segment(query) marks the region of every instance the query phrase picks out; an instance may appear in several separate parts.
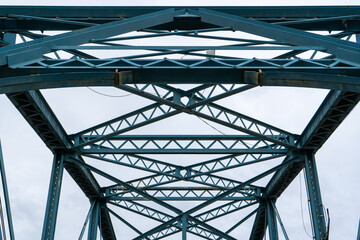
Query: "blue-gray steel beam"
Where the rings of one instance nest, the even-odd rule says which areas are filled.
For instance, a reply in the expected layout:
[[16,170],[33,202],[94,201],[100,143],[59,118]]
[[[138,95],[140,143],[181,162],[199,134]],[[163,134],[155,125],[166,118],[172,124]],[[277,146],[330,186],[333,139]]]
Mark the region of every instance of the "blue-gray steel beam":
[[[144,75],[140,75],[143,70],[150,69],[156,69],[165,73],[167,69],[175,70],[183,74],[187,73],[175,69],[196,69],[200,70],[209,69],[208,71],[221,71],[223,69],[227,69],[226,73],[236,72],[240,75],[241,71],[235,70],[241,70],[257,71],[258,69],[267,70],[303,70],[325,70],[329,73],[329,70],[354,70],[358,69],[358,64],[345,61],[339,58],[310,59],[306,58],[301,58],[289,59],[285,57],[269,59],[263,58],[237,58],[230,55],[223,58],[219,55],[209,56],[208,54],[206,58],[183,59],[166,57],[166,58],[141,59],[135,55],[123,56],[122,55],[117,58],[101,59],[86,58],[80,59],[40,59],[25,63],[17,66],[17,68],[24,69],[40,69],[47,70],[51,69],[55,71],[60,69],[64,71],[67,69],[85,71],[85,69],[112,70],[120,70],[121,83],[166,83],[166,76],[154,81],[150,82],[144,79]],[[210,49],[216,49],[216,47],[208,46],[199,46],[198,50],[193,46],[194,51]],[[192,84],[196,78],[190,75],[184,75],[190,77],[190,80],[181,80]],[[135,46],[140,50],[152,49],[151,45],[144,49],[144,46]],[[111,50],[117,50],[117,48],[112,46],[106,46]],[[122,46],[122,48],[131,50],[132,46]],[[178,51],[168,51],[165,55],[176,53]],[[222,83],[229,82],[225,79],[217,82]],[[143,56],[158,56],[151,53],[151,55],[140,55]],[[181,50],[181,52],[188,52],[191,50]],[[159,51],[156,46],[152,47],[157,51]],[[271,47],[264,47],[271,51]],[[253,50],[247,47],[246,50]],[[175,80],[174,84],[180,80]],[[150,71],[147,72],[155,74]],[[131,72],[125,72],[131,70]]]
[[[210,210],[198,214],[193,217],[199,220],[199,221],[206,222],[213,220],[217,218],[237,211],[248,207],[252,206],[257,203],[257,201],[251,202],[243,201],[234,201],[214,208]],[[148,207],[138,203],[139,202],[125,201],[110,201],[110,203],[114,205],[152,219],[158,221],[163,222],[168,221],[173,217],[165,214],[157,210]],[[191,233],[196,235],[197,230],[193,228],[198,224],[190,226],[186,229]],[[169,236],[181,231],[181,229],[176,230],[178,231],[173,232],[169,232],[163,235],[163,237]],[[240,222],[237,226],[241,224]],[[247,203],[244,205],[243,203]]]
[[[240,7],[234,6],[232,7],[205,7],[208,9],[244,17],[250,17],[252,18],[275,23],[280,22],[290,22],[296,20],[305,20],[303,19],[313,20],[312,24],[298,22],[293,27],[306,30],[328,30],[359,29],[359,24],[357,20],[350,17],[359,14],[359,6],[330,6],[314,7],[310,6],[304,7],[288,7],[284,6],[278,7]],[[18,14],[38,17],[69,20],[90,23],[103,23],[111,21],[115,21],[121,18],[128,18],[162,10],[170,8],[168,7],[121,7],[117,6],[107,7],[62,7],[38,6],[34,7],[26,6],[1,6],[0,11],[0,16],[6,17],[6,14]],[[35,30],[72,30],[82,27],[71,24],[48,23],[47,21],[33,21],[31,25],[27,19],[16,19],[2,18],[0,22],[0,26],[5,29],[10,30],[24,29]],[[181,29],[181,27],[188,29],[192,29],[204,27],[199,21],[191,21],[190,24],[177,24],[160,26],[156,29]],[[340,19],[336,20],[327,19],[327,21],[321,20],[323,18],[335,18],[340,16],[348,20],[345,25]],[[192,6],[188,7],[184,6],[186,8],[198,9],[200,7]]]
[[[249,89],[253,88],[253,86],[244,86],[227,91],[204,99],[200,98],[199,102],[191,103],[187,106],[175,103],[173,97],[164,99],[138,89],[123,85],[121,85],[121,89],[129,91],[152,100],[157,101],[157,103],[150,105],[88,129],[74,135],[75,147],[81,147],[134,129],[175,115],[184,112],[193,114],[225,125],[258,137],[262,139],[277,143],[281,145],[292,147],[292,137],[283,141],[273,137],[265,137],[267,133],[274,134],[280,132],[279,134],[292,135],[284,131],[254,119],[230,110],[215,104],[210,103],[212,102]],[[210,114],[204,114],[199,111],[207,111],[209,108]],[[214,109],[216,113],[220,109],[221,114],[214,115]],[[234,121],[230,120],[228,115],[234,116]],[[89,138],[93,135],[97,135],[99,138]],[[196,110],[195,107],[203,106]],[[212,105],[206,105],[206,109],[204,104],[210,104]],[[209,116],[211,114],[214,116]]]
[[126,225],[134,231],[140,235],[141,234],[143,233],[141,232],[135,227],[123,218],[113,211],[111,209],[107,208],[108,212],[109,212],[117,218]]
[[[291,163],[285,167],[278,170],[270,180],[266,186],[266,190],[264,195],[268,198],[278,199],[277,198],[284,192],[287,187],[304,167],[304,162],[299,160],[299,153],[295,151],[289,153],[283,162],[286,162],[291,161]],[[298,159],[298,162],[293,160]]]
[[140,35],[135,36],[117,37],[111,38],[95,39],[91,40],[91,43],[100,43],[116,41],[131,40],[138,39],[142,39],[149,38],[166,36],[179,35],[184,35],[196,33],[196,34],[205,32],[222,31],[231,30],[231,28],[227,27],[220,27],[222,28],[217,28],[201,29],[186,31],[176,31],[168,32],[166,31],[157,33]]
[[[92,19],[103,18],[101,19],[112,18],[118,18],[120,17],[127,18],[168,9],[169,6],[99,6],[94,7],[88,6],[78,6],[74,7],[66,6],[1,6],[0,12],[0,16],[6,16],[6,14],[20,14],[32,16],[59,18],[65,18],[69,19],[78,18],[82,20],[91,22]],[[216,10],[222,12],[245,17],[250,17],[266,19],[266,18],[270,19],[279,18],[284,20],[288,18],[293,19],[298,18],[302,19],[332,17],[343,16],[358,15],[360,8],[359,6],[343,6],[302,6],[298,7],[288,6],[256,6],[252,7],[244,6],[216,6],[206,7],[207,9]],[[204,8],[200,6],[181,6],[176,9],[191,8],[197,9],[199,8]]]
[[193,222],[195,222],[195,224],[197,224],[205,228],[222,238],[230,240],[235,240],[237,239],[231,236],[208,224],[204,222],[200,221],[193,217],[189,216],[188,215],[189,220]]
[[[175,188],[165,189],[159,188],[149,189],[143,190],[143,192],[160,200],[165,201],[205,201],[213,198],[214,197],[219,195],[224,192],[224,190],[212,189],[193,189],[189,187],[189,189],[179,189]],[[218,201],[231,201],[229,200],[236,201],[240,200],[247,201],[251,201],[256,200],[259,196],[253,196],[250,192],[249,196],[246,192],[241,191],[237,191],[229,195]],[[122,193],[118,193],[117,196],[110,197],[109,199],[113,200],[144,201],[150,201],[145,197],[141,196],[137,193],[131,192],[126,192]]]
[[[304,149],[311,150],[315,152],[321,147],[340,124],[356,105],[360,100],[360,95],[356,93],[336,91],[331,91],[329,93],[297,141],[297,145],[299,149]],[[287,167],[278,171],[269,182],[267,185],[266,195],[269,197],[277,198],[286,188],[304,167],[304,163],[300,161],[292,164]]]
[[126,210],[140,215],[159,222],[165,222],[170,220],[175,217],[157,209],[147,206],[135,201],[124,200],[116,201],[112,201],[112,200],[108,202],[110,204],[117,207],[122,208]]
[[[175,136],[171,135],[155,136],[137,135],[139,136],[127,135],[121,135],[119,136],[114,136],[95,144],[91,144],[87,147],[80,148],[80,151],[84,154],[121,154],[154,153],[162,154],[169,153],[181,153],[185,154],[192,153],[223,153],[228,154],[250,150],[267,152],[273,149],[273,152],[286,153],[286,148],[273,144],[250,135],[222,135],[208,136],[204,135],[192,136]],[[286,139],[286,136],[282,135],[263,135],[267,137],[274,137],[278,139]],[[98,138],[102,136],[97,135],[87,136],[83,136],[89,140]],[[107,157],[104,155],[99,155],[99,157]]]
[[237,223],[227,230],[225,233],[227,233],[227,234],[234,230],[247,220],[255,214],[258,210],[258,208],[254,210],[247,215]]
[[283,167],[290,163],[289,162],[285,162],[270,169],[244,182],[231,189],[226,191],[223,193],[192,208],[180,214],[176,217],[148,231],[142,235],[134,239],[139,239],[139,240],[145,237],[153,234],[163,230],[163,229],[167,228],[180,219],[182,215],[186,214],[188,216],[212,204],[218,200],[223,198],[239,190],[245,186],[265,177]]
[[251,51],[278,50],[303,50],[307,51],[309,50],[326,51],[326,48],[317,46],[253,46],[253,47],[238,45],[233,45],[211,46],[146,46],[140,45],[142,46],[130,45],[123,45],[117,44],[119,45],[103,46],[104,45],[96,46],[74,46],[68,45],[52,47],[51,49],[56,51],[63,50],[145,50],[155,51],[162,50],[171,50],[194,51],[204,51],[209,49],[220,50],[247,50]]
[[298,147],[302,149],[309,149],[315,152],[321,147],[346,117],[357,104],[360,100],[360,94],[356,93],[349,92],[335,91],[331,91],[327,96],[310,121],[301,135],[297,142]]
[[313,229],[313,234],[314,232],[315,239],[324,240],[328,239],[328,234],[325,221],[324,208],[322,201],[319,182],[315,160],[314,154],[310,152],[306,152],[303,156],[305,164],[305,170],[306,182],[308,197],[310,205],[311,213],[311,217]]
[[[227,190],[232,188],[242,183],[242,182],[227,178],[211,174],[202,175],[199,171],[198,175],[185,177],[183,180],[196,183],[207,186],[213,187],[218,189]],[[179,178],[174,178],[168,179],[166,175],[162,175],[158,180],[156,177],[151,177],[143,179],[149,181],[150,184],[144,186],[144,190],[145,189],[175,182],[177,182]],[[249,195],[254,196],[258,196],[262,192],[262,188],[257,186],[249,185],[240,190],[240,191]],[[113,194],[117,194],[116,189]],[[130,183],[134,185],[134,181]],[[135,181],[137,183],[139,182]]]
[[103,239],[116,239],[116,235],[115,232],[110,215],[105,203],[104,202],[100,202],[99,223],[99,228]]
[[47,146],[50,150],[54,152],[58,149],[63,149],[70,148],[72,144],[68,136],[43,96],[39,91],[30,91],[26,92],[19,92],[6,95],[25,118]]
[[[68,51],[64,51],[76,56],[77,56],[81,58],[90,59],[97,59],[97,58],[89,54],[76,50],[70,50]],[[33,33],[28,31],[27,32],[23,32],[19,33],[19,35],[28,37],[32,39],[37,39],[41,38],[48,37],[48,35],[42,34]]]
[[360,93],[360,78],[351,76],[340,75],[336,75],[323,73],[315,73],[295,71],[264,71],[262,76],[261,81],[250,81],[245,83],[251,84],[251,83],[259,85],[260,84],[264,86],[297,86],[313,88],[328,89],[340,90],[344,91],[355,92]]
[[58,23],[60,24],[71,25],[75,25],[78,27],[88,27],[98,25],[94,23],[93,23],[78,21],[67,20],[54,18],[49,18],[34,16],[23,15],[15,14],[10,14],[12,13],[8,14],[7,13],[6,17],[12,19],[12,18],[17,19],[34,21]]
[[41,240],[53,240],[55,235],[55,231],[57,216],[60,197],[60,193],[62,181],[64,165],[64,161],[65,155],[63,152],[57,151],[59,152],[55,152],[54,157],[53,164],[50,181],[49,190],[46,208],[44,221],[42,235]]
[[96,168],[78,160],[77,158],[72,157],[69,159],[67,159],[67,161],[75,163],[77,163],[82,166],[96,173],[101,175],[106,178],[116,183],[121,185],[130,190],[135,192],[152,201],[178,214],[182,214],[182,211],[177,208],[170,205],[142,191],[137,188],[130,185],[116,178],[111,175],[104,172]]
[[[305,129],[297,142],[298,147],[301,149],[307,149],[316,152],[326,141],[360,100],[360,95],[356,93],[336,91],[332,91],[331,90]],[[278,171],[277,171],[267,185],[265,196],[277,199],[298,174],[304,167],[304,161],[297,161]],[[294,153],[293,157],[299,158],[299,153]]]
[[252,240],[254,240],[263,239],[266,229],[266,205],[265,201],[261,201],[258,208],[254,222],[252,228],[249,239]]
[[360,240],[360,218],[359,220],[358,231],[357,235],[357,239],[355,240]]
[[2,42],[2,46],[4,46],[11,45],[16,43],[16,34],[12,33],[4,32],[5,33],[0,33],[0,39]]
[[202,21],[208,23],[220,26],[232,26],[234,29],[256,35],[299,46],[308,45],[325,47],[327,49],[325,52],[332,54],[342,59],[359,64],[360,48],[358,44],[311,33],[291,28],[272,24],[229,14],[219,12],[207,9],[199,9],[199,11],[193,11],[189,12],[200,16]]
[[277,209],[273,200],[271,200],[271,204],[275,212],[277,219],[278,220],[283,233],[285,239],[288,240],[289,240],[289,238],[286,231],[282,221],[279,213]]
[[3,157],[1,143],[1,139],[0,141],[0,169],[1,173],[2,185],[5,202],[6,211],[7,217],[8,226],[9,230],[10,240],[14,240],[15,238],[14,232],[13,225],[11,210],[10,203],[9,194],[7,186],[6,174],[5,170],[5,166]]
[[92,200],[95,201],[94,206],[91,213],[90,214],[89,224],[88,231],[88,235],[87,239],[90,240],[96,240],[99,221],[100,203],[96,200]]
[[238,154],[286,154],[288,151],[288,149],[281,149],[277,146],[266,148],[245,148],[241,149],[237,148],[231,149],[145,149],[147,148],[141,149],[125,149],[127,148],[119,149],[109,148],[90,145],[90,148],[82,148],[81,153],[88,156],[93,155],[109,155],[118,154],[122,155],[145,154]]
[[[200,117],[236,130],[258,137],[263,140],[269,141],[280,145],[292,148],[293,147],[294,135],[290,133],[260,121],[219,105],[212,102],[238,93],[252,88],[254,87],[249,85],[243,86],[229,90],[214,96],[210,96],[206,99],[194,95],[192,99],[198,102],[188,104],[185,106],[174,101],[170,101],[157,96],[155,96],[142,90],[126,85],[119,85],[119,88],[143,97],[163,104],[182,112],[195,115],[195,116]],[[277,137],[274,137],[276,132],[276,136],[285,135],[285,140],[281,140]],[[267,137],[265,134],[271,133],[272,137]]]
[[88,223],[90,216],[91,212],[92,213],[95,203],[95,201],[92,201],[88,213],[86,217],[81,231],[79,236],[78,240],[82,240],[83,238],[84,232],[85,234],[86,227]]
[[[26,92],[22,92],[7,94],[7,96],[10,100],[32,127],[51,151],[54,152],[59,149],[66,149],[72,146],[72,144],[67,134],[57,119],[47,102],[39,91],[30,91]],[[70,174],[88,197],[92,198],[100,196],[101,191],[100,187],[91,173],[75,164],[67,163],[66,162],[65,167]]]
[[268,227],[269,239],[272,240],[278,240],[279,238],[278,234],[277,221],[276,215],[271,202],[274,200],[267,200],[266,203],[266,220]]
[[186,240],[187,238],[187,234],[186,236],[187,232],[188,223],[187,216],[185,215],[183,215],[181,220],[182,236],[182,240]]
[[[38,91],[30,91],[26,92],[19,92],[6,95],[23,116],[52,152],[55,153],[59,150],[64,150],[72,146],[72,144],[67,134],[57,119],[55,115],[40,92]],[[65,168],[81,189],[88,198],[97,198],[101,196],[101,190],[99,185],[91,172],[74,163],[67,162],[64,164]],[[112,239],[111,237],[115,233],[109,233],[111,229],[111,222],[103,221],[102,224],[102,228],[104,233],[108,232],[109,235],[103,235],[104,239]],[[102,211],[101,214],[105,214]]]
[[[131,78],[127,77],[121,78],[126,83],[167,83],[171,84],[182,83],[188,83],[205,84],[211,82],[215,83],[232,84],[236,83],[243,84],[249,84],[269,86],[288,86],[301,87],[320,88],[340,90],[356,92],[360,93],[360,75],[355,67],[350,67],[355,70],[323,70],[319,72],[311,69],[300,68],[290,70],[263,70],[261,75],[254,69],[243,70],[239,69],[219,69],[215,70],[207,69],[139,69],[131,71]],[[8,73],[14,76],[4,76],[0,78],[0,93],[8,93],[42,89],[70,87],[93,86],[112,86],[116,85],[114,80],[115,76],[114,71],[105,69],[96,71],[84,69],[85,70],[78,69],[71,72],[69,69],[39,70],[37,75],[32,75],[30,69],[16,70],[5,69],[0,75]],[[13,75],[17,73],[25,72],[22,76]],[[342,76],[340,73],[346,73]]]
[[[229,189],[234,187],[242,183],[233,179],[218,176],[211,174],[207,174],[203,176],[202,175],[193,177],[194,176],[190,176],[184,179],[184,180],[193,182],[198,183],[202,185],[213,187],[220,189]],[[148,188],[160,186],[171,183],[177,182],[180,180],[176,177],[163,174],[157,174],[129,181],[127,183],[133,186],[135,186],[141,189],[146,189]],[[119,190],[117,186],[110,186],[105,189],[107,194],[110,196],[116,195]],[[253,185],[249,185],[245,188],[250,188],[249,190],[253,191],[257,191],[261,192],[263,189],[259,187]]]
[[7,65],[11,66],[19,64],[22,62],[30,61],[39,58],[44,54],[53,51],[50,49],[54,46],[64,44],[82,44],[87,42],[94,38],[103,38],[130,32],[172,21],[177,14],[182,13],[182,11],[175,11],[173,8],[161,11],[147,14],[127,19],[90,27],[84,29],[49,37],[15,45],[16,46],[8,46],[0,48],[0,66]]
[[[208,222],[230,213],[234,213],[235,212],[249,207],[254,205],[258,203],[258,201],[232,201],[234,202],[227,203],[198,214],[193,217],[197,219],[200,221],[204,222]],[[228,233],[231,231],[227,232]]]
[[[152,185],[142,186],[147,189],[154,186],[154,184],[163,184],[183,180],[200,183],[221,189],[228,189],[229,185],[238,184],[232,180],[213,175],[213,173],[240,167],[265,161],[284,156],[281,154],[259,154],[229,155],[222,157],[187,166],[176,165],[150,158],[136,155],[125,155],[105,154],[93,155],[89,154],[84,156],[112,163],[134,168],[154,173],[161,174],[165,181],[156,181],[157,175],[138,180],[132,181],[133,183],[137,182],[137,186],[143,182],[152,179]],[[215,184],[218,182],[222,182],[222,186]]]

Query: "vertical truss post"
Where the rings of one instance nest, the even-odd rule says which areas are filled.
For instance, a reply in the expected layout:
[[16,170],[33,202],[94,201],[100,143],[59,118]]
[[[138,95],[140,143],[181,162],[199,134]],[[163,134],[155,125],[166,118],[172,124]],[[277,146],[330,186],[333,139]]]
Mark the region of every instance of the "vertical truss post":
[[98,201],[94,200],[95,201],[94,206],[90,215],[90,219],[88,231],[88,240],[96,240],[97,234],[97,229],[98,225],[100,208],[100,204]]
[[43,227],[42,236],[41,240],[50,240],[54,239],[54,238],[58,208],[63,174],[64,164],[64,160],[65,154],[61,151],[56,151],[54,157],[50,182],[47,203]]
[[269,235],[270,240],[277,240],[279,239],[278,235],[277,222],[275,210],[273,207],[273,201],[274,200],[270,199],[266,202],[266,215],[267,221],[266,221],[268,225]]
[[311,151],[304,154],[305,166],[305,173],[307,189],[310,205],[313,228],[315,239],[320,240],[326,239],[327,237],[326,227],[322,202],[320,190],[319,180],[318,178],[316,165],[314,155]]
[[1,145],[1,140],[0,142],[0,166],[1,176],[3,191],[5,202],[6,211],[8,223],[10,238],[12,240],[14,240],[14,234],[12,218],[10,205],[10,201],[8,191],[6,178],[5,171],[5,166],[3,160],[2,150]]
[[182,240],[186,240],[187,238],[187,234],[186,236],[187,232],[187,228],[188,224],[187,220],[187,216],[184,214],[182,217],[181,222],[182,220]]

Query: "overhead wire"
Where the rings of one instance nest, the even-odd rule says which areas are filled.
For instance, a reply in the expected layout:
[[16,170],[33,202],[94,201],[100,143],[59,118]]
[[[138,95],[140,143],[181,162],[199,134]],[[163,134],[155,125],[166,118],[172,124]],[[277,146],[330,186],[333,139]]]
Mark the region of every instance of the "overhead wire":
[[93,89],[89,87],[87,87],[88,89],[100,95],[108,97],[127,97],[134,94],[131,94],[133,93],[122,95],[111,95],[103,93],[100,92]]
[[301,210],[302,224],[305,231],[309,238],[313,238],[314,237],[310,235],[307,230],[305,225],[303,211],[302,196],[302,181],[301,174],[299,174],[300,191],[300,200]]
[[216,131],[223,135],[227,136],[227,134],[226,134],[220,130],[210,124],[203,119],[201,117],[197,116],[199,119],[207,125],[214,129]]

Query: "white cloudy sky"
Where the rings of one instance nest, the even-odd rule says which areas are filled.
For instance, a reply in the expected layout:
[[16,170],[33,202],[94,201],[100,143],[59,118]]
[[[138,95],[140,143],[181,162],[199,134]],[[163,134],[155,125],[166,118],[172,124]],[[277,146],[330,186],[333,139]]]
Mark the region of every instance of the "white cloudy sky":
[[[40,239],[41,229],[45,208],[52,156],[50,152],[4,95],[0,95],[0,135],[5,161],[16,235],[17,239]],[[360,194],[358,190],[360,163],[357,148],[360,141],[360,106],[357,106],[324,146],[316,155],[324,206],[330,210],[331,222],[330,239],[355,239],[360,213]],[[300,133],[326,94],[325,90],[286,88],[267,88],[263,87],[232,98],[227,103],[232,102],[232,108],[295,133]],[[98,95],[86,88],[49,90],[42,91],[69,134],[74,133],[84,128],[119,115],[144,103],[135,97],[123,98],[109,98]],[[87,200],[66,172],[65,172],[56,235],[57,239],[73,239],[78,237],[89,206]],[[286,228],[291,239],[310,239],[303,229],[300,210],[302,203],[305,220],[305,227],[310,231],[304,187],[302,187],[302,202],[300,201],[300,180],[298,176],[277,203]],[[225,5],[229,6],[268,5],[351,5],[360,4],[359,1],[258,1],[254,2],[246,1],[150,1],[124,1],[108,1],[102,0],[100,5]],[[216,133],[213,129],[196,119],[185,116],[177,119],[185,126],[178,126],[176,120],[167,121],[165,126],[173,131],[189,131],[187,124],[192,124],[191,133],[194,127],[200,133]],[[0,4],[9,5],[73,5],[74,1],[64,0],[60,2],[2,0]],[[89,1],[77,1],[75,5],[99,5],[99,1],[87,0]],[[113,94],[123,94],[105,89],[99,88],[98,90]],[[154,128],[158,131],[163,125],[156,123]],[[130,231],[119,224],[119,231]],[[130,214],[129,219],[135,220]]]

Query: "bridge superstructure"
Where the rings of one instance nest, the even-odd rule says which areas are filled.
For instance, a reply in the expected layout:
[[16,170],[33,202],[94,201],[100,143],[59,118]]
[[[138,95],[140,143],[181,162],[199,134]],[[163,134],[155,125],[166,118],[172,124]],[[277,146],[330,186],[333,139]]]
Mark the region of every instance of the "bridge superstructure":
[[[313,7],[51,7],[1,6],[0,11],[0,93],[6,95],[54,155],[42,239],[54,239],[63,172],[67,171],[91,203],[81,236],[86,232],[88,239],[117,239],[115,220],[121,222],[137,235],[134,239],[160,239],[175,236],[187,239],[192,235],[206,239],[239,239],[232,232],[246,221],[253,221],[248,239],[263,239],[267,233],[270,239],[288,238],[276,206],[276,201],[301,171],[305,173],[314,239],[328,239],[329,230],[321,197],[315,159],[315,154],[360,100],[360,83],[359,6]],[[40,90],[57,88],[102,86],[113,87],[152,102],[81,131],[69,134],[61,124]],[[265,86],[301,87],[326,89],[330,91],[302,133],[292,133],[237,111],[225,99]],[[164,134],[155,127],[151,134],[141,132],[142,128],[151,126],[161,121],[166,130],[167,120],[180,115],[195,116],[215,129],[219,134],[197,134],[196,130],[179,122],[177,127],[194,133],[178,134]],[[99,161],[137,170],[142,176],[125,181],[122,173],[99,167]],[[244,217],[223,230],[223,226],[213,225],[215,220],[239,213]],[[260,172],[244,179],[228,174],[229,170],[241,175],[244,166],[259,165]],[[139,215],[139,226],[128,221],[116,209],[122,209]],[[262,164],[277,160],[276,164],[265,169]],[[191,162],[187,159],[199,157],[203,160]],[[144,232],[145,220],[152,222]],[[225,132],[214,126],[229,130]]]

